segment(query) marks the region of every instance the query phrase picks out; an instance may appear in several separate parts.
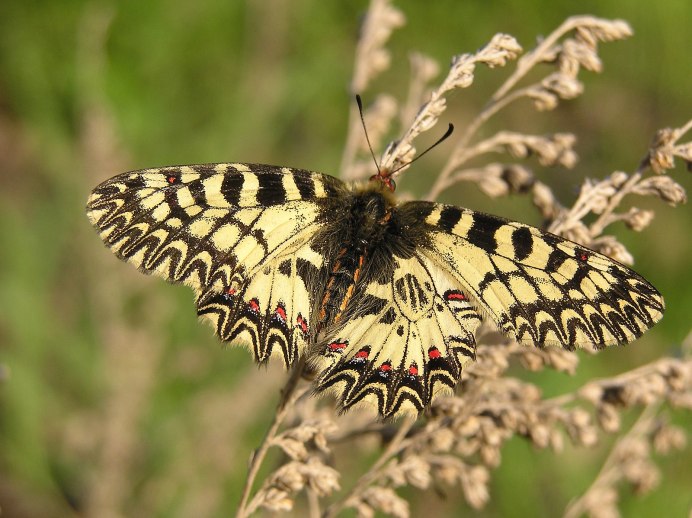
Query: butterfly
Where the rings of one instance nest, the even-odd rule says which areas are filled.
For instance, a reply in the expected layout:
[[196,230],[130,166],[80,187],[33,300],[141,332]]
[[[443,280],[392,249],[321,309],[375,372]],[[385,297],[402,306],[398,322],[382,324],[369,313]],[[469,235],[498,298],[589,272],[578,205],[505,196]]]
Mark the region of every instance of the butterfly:
[[598,348],[632,341],[662,318],[664,299],[654,287],[634,271],[595,251],[528,225],[458,207],[426,201],[397,202],[387,175],[379,174],[362,184],[349,185],[330,175],[283,167],[238,162],[148,169],[121,174],[95,187],[87,203],[87,215],[104,242],[117,256],[147,273],[190,286],[195,292],[197,313],[212,324],[222,341],[248,345],[256,361],[262,364],[276,355],[289,367],[302,360],[317,373],[316,390],[333,392],[344,410],[361,403],[374,404],[382,417],[421,412],[437,395],[453,392],[466,365],[475,359],[475,332],[482,319],[491,319],[502,333],[525,345],[557,345],[569,349],[590,344]]

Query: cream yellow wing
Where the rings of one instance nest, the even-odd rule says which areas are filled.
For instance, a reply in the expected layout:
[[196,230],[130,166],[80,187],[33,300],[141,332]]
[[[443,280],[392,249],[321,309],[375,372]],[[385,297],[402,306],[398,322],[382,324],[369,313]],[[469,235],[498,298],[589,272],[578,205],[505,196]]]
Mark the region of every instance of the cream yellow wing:
[[250,345],[258,361],[265,361],[274,351],[281,355],[288,366],[305,347],[310,314],[313,309],[318,272],[325,268],[324,259],[310,248],[308,241],[325,222],[324,201],[343,194],[345,186],[334,177],[306,171],[254,164],[208,164],[143,170],[121,174],[99,185],[92,193],[87,204],[87,215],[106,245],[120,258],[148,273],[191,286],[197,295],[198,314],[211,320],[221,338]]
[[426,240],[420,244],[420,252],[455,280],[456,286],[466,294],[474,306],[494,320],[501,331],[523,343],[539,345],[560,345],[569,349],[590,344],[600,347],[631,342],[661,319],[664,308],[663,298],[652,285],[635,272],[610,258],[570,241],[527,225],[457,207],[427,202],[409,202],[399,209],[408,216],[422,222]]

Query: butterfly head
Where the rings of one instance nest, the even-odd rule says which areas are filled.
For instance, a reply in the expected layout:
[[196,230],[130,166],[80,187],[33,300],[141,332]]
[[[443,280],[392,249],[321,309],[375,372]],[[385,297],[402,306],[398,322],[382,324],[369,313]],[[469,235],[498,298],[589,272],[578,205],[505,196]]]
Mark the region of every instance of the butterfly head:
[[379,182],[380,184],[391,192],[394,192],[396,188],[396,184],[392,176],[392,171],[385,169],[380,169],[377,174],[371,176],[369,179],[372,182]]

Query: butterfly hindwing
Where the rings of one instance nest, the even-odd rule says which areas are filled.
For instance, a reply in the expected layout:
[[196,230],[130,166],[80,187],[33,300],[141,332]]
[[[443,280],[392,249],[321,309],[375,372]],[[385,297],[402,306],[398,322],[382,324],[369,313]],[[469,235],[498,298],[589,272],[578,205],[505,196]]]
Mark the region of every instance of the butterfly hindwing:
[[382,415],[386,417],[405,412],[419,413],[438,394],[451,392],[459,380],[463,366],[475,357],[474,331],[480,322],[480,315],[472,308],[452,277],[426,258],[415,255],[409,258],[394,257],[392,272],[383,279],[364,283],[361,293],[352,299],[347,307],[343,324],[330,329],[322,342],[322,367],[324,371],[318,382],[318,390],[330,390],[336,393],[343,408],[347,409],[362,402],[374,404]]
[[199,296],[197,302],[197,309],[200,316],[210,319],[222,340],[230,342],[242,342],[250,345],[257,362],[264,362],[274,353],[279,353],[288,367],[307,349],[314,332],[311,312],[314,305],[314,295],[319,289],[318,273],[324,260],[310,248],[309,239],[303,238],[282,251],[265,264],[257,273],[247,280],[236,277],[229,288],[221,292],[213,289]]
[[527,225],[457,207],[427,202],[410,202],[402,206],[402,210],[416,213],[427,226],[430,238],[423,252],[440,267],[452,275],[483,313],[489,315],[503,332],[526,344],[547,345],[561,345],[570,349],[591,344],[597,347],[631,342],[661,319],[664,307],[662,298],[656,289],[634,271],[607,257],[570,241]]
[[324,223],[323,201],[338,197],[344,188],[340,181],[332,177],[306,171],[252,164],[210,164],[144,170],[121,174],[103,183],[94,190],[87,204],[87,214],[106,244],[122,259],[128,261],[147,273],[153,273],[171,282],[189,284],[197,294],[198,313],[211,319],[220,337],[250,345],[258,361],[265,361],[273,351],[280,351],[287,365],[292,363],[306,343],[307,327],[314,304],[311,271],[324,268],[324,259],[309,248],[308,241]]

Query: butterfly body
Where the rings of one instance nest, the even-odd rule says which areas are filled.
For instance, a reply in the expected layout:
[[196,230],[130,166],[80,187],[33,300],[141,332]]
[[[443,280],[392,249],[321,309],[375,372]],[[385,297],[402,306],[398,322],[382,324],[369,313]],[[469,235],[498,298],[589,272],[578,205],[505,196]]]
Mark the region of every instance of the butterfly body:
[[104,241],[118,256],[145,271],[194,288],[198,315],[211,322],[222,341],[247,344],[259,363],[277,355],[289,366],[302,356],[318,374],[317,389],[333,391],[344,409],[365,402],[374,404],[382,416],[421,411],[436,395],[451,391],[460,379],[462,368],[475,357],[475,331],[483,318],[491,318],[502,332],[525,344],[560,345],[569,349],[590,343],[598,347],[632,341],[662,317],[663,300],[655,289],[635,272],[600,254],[536,228],[449,205],[419,201],[398,203],[389,185],[376,176],[367,184],[350,186],[321,173],[257,164],[208,164],[133,171],[110,179],[94,189],[87,206],[88,216]]

